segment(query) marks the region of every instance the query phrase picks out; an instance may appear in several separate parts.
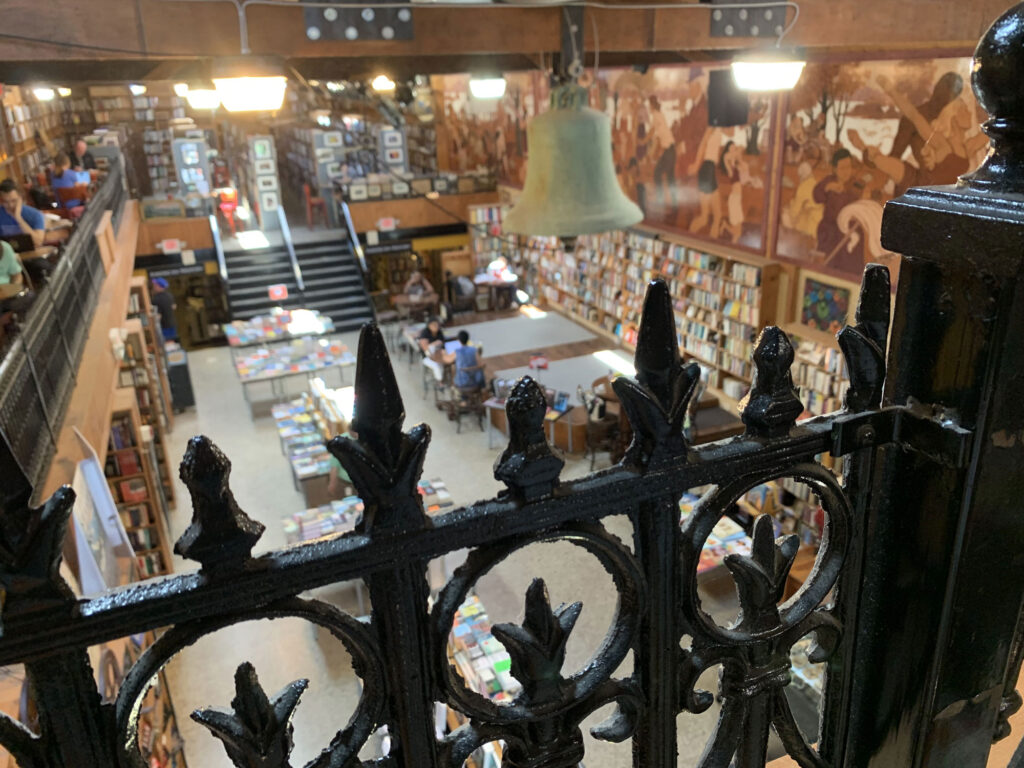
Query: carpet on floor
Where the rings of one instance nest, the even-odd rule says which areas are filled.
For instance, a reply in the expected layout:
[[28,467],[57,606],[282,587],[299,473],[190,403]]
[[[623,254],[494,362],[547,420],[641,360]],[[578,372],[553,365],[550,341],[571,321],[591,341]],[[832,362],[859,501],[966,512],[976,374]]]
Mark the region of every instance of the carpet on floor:
[[540,355],[546,347],[583,341],[595,338],[592,333],[563,316],[551,312],[541,317],[534,318],[519,316],[461,326],[452,331],[466,330],[470,334],[470,338],[483,344],[484,358],[536,349]]

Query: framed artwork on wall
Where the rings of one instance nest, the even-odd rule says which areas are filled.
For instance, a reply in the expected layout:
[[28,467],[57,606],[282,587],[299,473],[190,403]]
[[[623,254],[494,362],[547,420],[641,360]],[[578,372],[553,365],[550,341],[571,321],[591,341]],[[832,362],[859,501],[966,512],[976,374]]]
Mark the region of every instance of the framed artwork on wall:
[[402,147],[403,141],[403,136],[401,132],[397,130],[387,130],[381,132],[381,143],[384,148],[398,148]]
[[257,175],[266,174],[276,174],[276,165],[272,159],[262,159],[260,160],[256,160],[254,164],[254,171]]
[[334,150],[328,147],[329,148],[317,148],[315,151],[315,157],[318,162],[326,160],[331,160],[334,156]]
[[367,197],[370,199],[379,199],[382,195],[382,187],[380,184],[372,183],[367,185]]
[[274,191],[278,189],[278,183],[276,175],[270,176],[261,176],[257,177],[257,187],[259,191]]
[[279,206],[279,200],[277,192],[263,192],[260,196],[261,207],[264,213],[269,213],[276,212]]
[[258,160],[272,158],[273,152],[273,147],[272,140],[268,138],[264,139],[254,139],[252,143],[254,157]]
[[364,201],[368,199],[368,191],[367,186],[364,182],[359,184],[352,184],[349,188],[349,199],[353,201]]
[[392,194],[397,197],[400,196],[407,196],[410,192],[410,188],[409,183],[402,181],[395,181],[392,185]]
[[342,133],[338,131],[334,131],[324,134],[324,143],[325,147],[330,148],[340,147],[343,146],[343,140]]
[[845,281],[825,274],[802,269],[799,274],[797,316],[798,323],[816,330],[832,334],[837,333],[844,325],[853,324],[859,289],[856,283]]
[[388,164],[400,164],[404,162],[404,149],[400,148],[389,148],[385,150],[385,162]]
[[329,179],[334,179],[343,176],[342,162],[331,162],[326,167],[326,173]]

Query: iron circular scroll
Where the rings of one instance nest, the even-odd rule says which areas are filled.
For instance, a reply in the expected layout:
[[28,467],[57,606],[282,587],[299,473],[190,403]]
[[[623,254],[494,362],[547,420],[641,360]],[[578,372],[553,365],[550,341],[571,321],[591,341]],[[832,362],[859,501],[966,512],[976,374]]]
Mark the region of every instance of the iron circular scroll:
[[[435,657],[440,665],[437,678],[447,696],[465,713],[492,723],[508,723],[550,716],[587,697],[602,683],[609,679],[631,648],[642,617],[646,590],[644,578],[631,553],[618,539],[598,524],[579,524],[547,531],[529,539],[508,540],[473,550],[441,592],[432,614],[436,643]],[[456,612],[475,583],[495,566],[515,552],[531,544],[565,541],[585,549],[599,561],[612,577],[619,596],[611,627],[596,652],[582,669],[567,679],[573,692],[573,699],[543,705],[526,706],[515,702],[499,705],[470,690],[448,661],[446,648]]]
[[351,657],[354,671],[362,679],[363,689],[359,702],[348,723],[336,734],[322,754],[330,753],[334,759],[341,752],[347,753],[345,761],[358,753],[380,721],[385,699],[383,665],[371,632],[357,620],[323,601],[292,598],[258,609],[175,626],[144,651],[138,660],[126,674],[115,704],[118,761],[121,768],[147,768],[138,747],[138,719],[146,692],[159,672],[182,650],[203,637],[241,622],[264,619],[299,618],[328,629],[343,645]]
[[757,635],[762,638],[779,636],[791,631],[805,620],[825,598],[837,581],[849,544],[853,512],[847,497],[831,472],[814,463],[803,463],[763,474],[742,476],[720,487],[701,499],[683,530],[684,576],[684,608],[692,619],[700,622],[707,634],[726,645],[744,644],[750,640],[749,633],[723,628],[702,610],[697,593],[697,566],[704,543],[727,509],[756,485],[786,477],[795,479],[809,486],[819,496],[826,518],[820,549],[811,573],[796,594],[780,606],[781,621],[778,627]]

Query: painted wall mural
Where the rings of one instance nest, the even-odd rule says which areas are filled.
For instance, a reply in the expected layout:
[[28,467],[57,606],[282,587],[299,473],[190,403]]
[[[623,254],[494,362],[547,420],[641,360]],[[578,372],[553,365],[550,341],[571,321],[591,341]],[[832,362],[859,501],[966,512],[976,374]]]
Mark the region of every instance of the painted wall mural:
[[[641,72],[630,69],[607,69],[584,76],[591,87],[591,104],[611,117],[615,171],[624,190],[645,212],[645,224],[770,255],[856,282],[866,262],[881,261],[896,269],[898,260],[881,247],[880,228],[884,203],[913,186],[948,184],[980,164],[988,145],[979,125],[987,118],[970,91],[970,58],[954,58],[808,64],[795,91],[785,95],[749,95],[746,121],[733,127],[709,127],[708,91],[712,68],[686,65],[656,66]],[[476,102],[468,97],[468,76],[442,77],[452,170],[468,170],[481,165],[495,168],[502,183],[521,188],[526,178],[526,122],[549,104],[547,76],[537,70],[509,74],[506,96],[497,102]],[[767,243],[769,199],[778,194],[777,242]],[[773,158],[781,154],[781,169],[773,170]],[[773,113],[782,116],[773,126]]]
[[708,91],[710,71],[704,67],[666,66],[652,67],[644,74],[631,70],[602,71],[598,78],[603,107],[612,119],[613,149],[618,176],[623,189],[644,211],[647,224],[708,239],[722,241],[760,251],[764,248],[766,190],[770,182],[772,153],[769,145],[772,104],[766,97],[750,97],[746,123],[732,127],[709,127]]
[[808,64],[796,89],[789,95],[785,120],[778,256],[856,279],[869,261],[887,263],[894,269],[899,262],[881,246],[880,233],[883,204],[914,186],[949,184],[979,164],[989,146],[978,125],[986,118],[970,91],[970,58],[821,64]]

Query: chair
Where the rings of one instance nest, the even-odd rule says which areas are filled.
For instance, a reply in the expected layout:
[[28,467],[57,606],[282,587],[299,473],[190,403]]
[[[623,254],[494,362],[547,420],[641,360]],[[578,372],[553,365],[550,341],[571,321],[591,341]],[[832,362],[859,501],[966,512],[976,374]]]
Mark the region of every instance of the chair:
[[470,290],[468,293],[460,288],[460,276],[449,274],[446,282],[447,302],[451,309],[452,313],[475,311],[477,307],[476,298],[476,288],[470,280]]
[[326,202],[322,196],[313,196],[309,183],[303,183],[303,191],[306,205],[307,222],[308,228],[313,228],[314,209],[320,212],[325,227],[329,227]]
[[[72,187],[60,188],[55,190],[57,197],[58,205],[66,214],[66,218],[77,220],[83,215],[85,209],[84,204],[89,198],[89,189],[88,185],[78,184]],[[70,206],[69,203],[77,201],[78,205]]]
[[236,236],[236,228],[235,215],[238,205],[238,191],[232,188],[222,189],[218,194],[219,201],[218,205],[218,209],[222,217],[230,230],[232,236]]
[[[456,422],[457,433],[461,433],[462,415],[476,415],[479,429],[484,432],[484,419],[486,410],[483,404],[486,399],[485,394],[485,387],[479,386],[461,388],[452,385],[453,394],[448,404],[449,419]],[[463,368],[469,372],[476,371],[484,371],[484,365]]]

